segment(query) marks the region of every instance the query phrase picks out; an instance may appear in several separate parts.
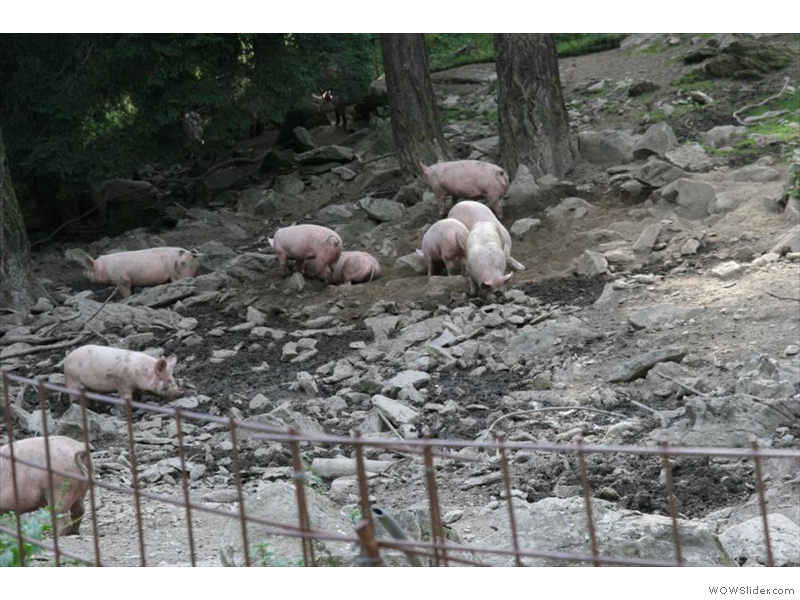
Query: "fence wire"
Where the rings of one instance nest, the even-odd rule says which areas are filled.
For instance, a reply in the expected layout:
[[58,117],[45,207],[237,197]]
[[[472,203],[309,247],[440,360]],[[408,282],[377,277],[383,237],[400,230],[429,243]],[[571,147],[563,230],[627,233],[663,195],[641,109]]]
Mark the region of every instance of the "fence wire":
[[[52,540],[40,540],[24,533],[24,516],[14,512],[13,527],[0,526],[0,536],[11,536],[21,565],[31,564],[25,550],[35,547],[51,552],[56,566],[72,563],[99,566],[106,564],[101,556],[97,496],[100,488],[132,499],[140,566],[149,564],[142,510],[143,500],[184,509],[190,565],[198,565],[194,514],[205,513],[240,523],[244,565],[251,566],[259,562],[249,541],[248,525],[258,525],[260,534],[298,539],[302,547],[302,566],[322,565],[315,551],[315,541],[351,544],[358,550],[357,566],[384,566],[387,551],[400,551],[412,566],[488,566],[487,558],[506,558],[517,566],[525,566],[525,559],[545,559],[570,564],[591,564],[595,566],[685,566],[672,461],[675,456],[738,457],[753,460],[767,565],[774,566],[762,467],[763,458],[800,460],[800,450],[759,448],[754,442],[751,448],[721,448],[668,446],[648,447],[640,446],[512,442],[500,436],[496,441],[429,439],[367,439],[356,434],[351,437],[297,431],[293,429],[118,398],[60,386],[2,371],[3,410],[9,445],[0,451],[0,485],[12,484],[14,506],[19,506],[20,498],[32,478],[44,472],[47,499],[57,498],[56,478],[63,478],[62,489],[72,480],[87,485],[93,556],[82,556],[64,549],[60,543],[63,516],[51,509]],[[674,555],[660,560],[603,555],[599,548],[586,455],[599,453],[657,456],[662,460]],[[91,456],[90,430],[87,415],[87,400],[113,407],[125,414],[131,485],[119,485],[96,477],[91,460],[86,474],[54,469],[51,448],[53,435],[43,426],[44,463],[22,459],[15,443],[10,388],[11,383],[36,387],[43,424],[51,421],[47,404],[48,391],[67,395],[80,405],[84,449]],[[548,551],[527,547],[518,530],[512,490],[513,468],[508,456],[511,451],[533,451],[577,456],[589,541],[589,552],[579,553]],[[437,472],[435,458],[466,462],[479,460],[464,449],[479,450],[497,455],[509,525],[509,540],[506,546],[495,547],[458,543],[446,539],[439,497],[439,481],[444,475]],[[352,450],[361,518],[354,522],[352,534],[321,530],[311,519],[306,492],[308,475],[302,462],[301,447],[308,444],[336,446]],[[430,540],[410,539],[385,511],[372,504],[370,497],[370,474],[364,453],[370,449],[379,449],[415,458],[422,466],[430,524]],[[250,438],[287,446],[292,461],[291,474],[298,518],[296,522],[280,522],[249,515],[244,494],[239,442],[242,431]],[[232,473],[238,506],[236,510],[227,510],[191,500],[184,429],[187,422],[214,423],[228,430]],[[175,426],[174,455],[180,462],[180,497],[155,494],[140,482],[133,414],[133,410],[171,418]],[[376,520],[394,536],[383,540],[377,533]]]

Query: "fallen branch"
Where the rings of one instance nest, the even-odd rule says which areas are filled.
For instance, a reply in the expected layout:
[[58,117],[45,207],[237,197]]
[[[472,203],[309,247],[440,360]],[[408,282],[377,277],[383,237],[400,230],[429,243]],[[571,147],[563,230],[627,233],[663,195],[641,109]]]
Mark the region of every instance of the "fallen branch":
[[786,90],[790,82],[790,78],[785,76],[783,86],[781,91],[774,95],[769,97],[758,103],[744,106],[733,113],[733,117],[742,125],[749,125],[739,118],[738,114],[746,110],[751,108],[755,108],[763,105],[781,96]]
[[395,155],[398,153],[396,152],[391,152],[371,158],[370,159],[361,161],[361,165],[366,165]]
[[47,237],[41,240],[37,240],[37,241],[30,244],[31,247],[44,243],[52,239],[56,234],[67,226],[84,218],[99,209],[95,206],[79,216],[64,223],[58,227]]
[[569,411],[572,410],[578,410],[598,413],[621,419],[627,419],[625,415],[588,407],[545,407],[538,409],[533,409],[509,413],[496,419],[479,438],[480,441],[487,439],[495,425],[504,419],[517,416],[542,412]]
[[2,357],[3,360],[16,357],[44,351],[48,350],[52,350],[69,347],[80,343],[90,335],[84,332],[73,339],[54,344],[40,346],[16,351],[8,354]]
[[66,339],[70,336],[68,335],[63,335],[51,337],[43,337],[31,335],[27,335],[25,336],[7,337],[0,338],[0,346],[6,346],[18,343],[23,343],[35,345],[47,343],[52,343]]
[[789,301],[799,301],[800,303],[800,297],[797,298],[793,297],[780,296],[780,295],[767,291],[763,292],[768,295],[777,299]]
[[656,372],[655,374],[701,397],[709,397],[709,394],[704,393],[684,383],[665,374]]

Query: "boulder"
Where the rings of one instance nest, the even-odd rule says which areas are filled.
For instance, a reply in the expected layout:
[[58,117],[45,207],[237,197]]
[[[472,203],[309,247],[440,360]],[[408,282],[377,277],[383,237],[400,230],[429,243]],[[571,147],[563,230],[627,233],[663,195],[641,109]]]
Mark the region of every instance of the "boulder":
[[522,205],[531,200],[540,189],[529,169],[525,164],[519,164],[515,176],[508,189],[505,196],[504,203],[509,206],[518,205]]
[[341,146],[332,145],[316,148],[300,154],[296,156],[296,160],[303,165],[316,165],[328,163],[347,163],[352,161],[356,158],[354,152],[349,148]]
[[400,203],[385,199],[375,198],[368,196],[358,201],[358,206],[368,214],[372,218],[381,222],[398,220],[402,218],[404,213],[404,206]]
[[635,179],[651,187],[656,188],[664,186],[678,179],[685,177],[685,172],[681,169],[669,163],[655,159],[651,159],[636,172]]
[[579,150],[583,159],[593,163],[607,165],[614,165],[627,163],[633,161],[633,148],[636,140],[626,132],[610,130],[598,132],[587,131],[578,133]]
[[679,178],[661,189],[661,198],[666,201],[678,205],[680,213],[687,218],[704,218],[710,214],[715,206],[716,198],[716,189],[708,183],[696,181],[684,178]]
[[[720,541],[729,555],[737,560],[743,567],[756,566],[767,566],[767,557],[765,545],[764,526],[762,517],[757,517],[740,524],[729,527],[719,536]],[[776,513],[768,513],[767,517],[773,561],[775,567],[797,567],[800,563],[800,526],[782,514]]]
[[649,127],[636,143],[633,148],[633,156],[637,159],[644,159],[653,155],[664,157],[667,152],[673,149],[677,146],[677,139],[673,130],[666,122],[660,122]]

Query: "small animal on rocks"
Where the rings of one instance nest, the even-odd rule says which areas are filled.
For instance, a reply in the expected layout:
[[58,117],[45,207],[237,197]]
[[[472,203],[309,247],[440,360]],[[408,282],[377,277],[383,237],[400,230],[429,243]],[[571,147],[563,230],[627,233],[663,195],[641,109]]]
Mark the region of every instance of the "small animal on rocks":
[[300,272],[305,271],[305,262],[316,259],[326,282],[330,282],[330,277],[333,267],[339,259],[343,250],[342,240],[338,234],[329,228],[312,224],[301,224],[282,228],[277,230],[273,238],[269,238],[269,243],[276,253],[280,266],[285,268],[289,259],[297,261]]
[[85,260],[88,279],[95,283],[110,284],[118,286],[121,296],[126,297],[131,295],[134,287],[149,287],[196,276],[199,265],[197,251],[190,251],[176,247],[159,247],[141,250],[122,252],[100,256],[96,260],[86,255]]
[[177,356],[154,358],[144,353],[111,347],[95,345],[84,345],[70,352],[65,359],[63,366],[67,387],[75,389],[85,388],[93,392],[104,393],[116,392],[123,400],[132,400],[135,393],[146,392],[164,398],[173,399],[180,396],[181,390],[173,378],[173,370],[177,362]]
[[466,268],[470,281],[470,291],[473,296],[479,291],[484,295],[500,290],[504,290],[512,274],[505,274],[506,264],[506,254],[503,239],[497,223],[483,221],[475,224],[467,239],[466,260]]
[[446,210],[446,199],[448,195],[452,196],[454,205],[458,202],[458,198],[472,200],[485,199],[498,218],[502,220],[503,212],[503,198],[509,186],[508,176],[503,168],[488,162],[473,160],[461,160],[457,161],[442,162],[427,166],[420,162],[424,174],[440,206],[440,218],[444,217]]
[[[361,251],[343,251],[332,269],[329,283],[336,285],[345,285],[369,282],[381,276],[381,266],[377,259],[369,253]],[[315,259],[305,263],[304,271],[307,275],[321,279],[324,278],[325,272],[319,261]]]
[[512,241],[509,232],[495,216],[489,208],[479,202],[469,201],[462,201],[452,207],[448,215],[449,218],[453,218],[460,221],[471,231],[477,223],[484,222],[491,222],[497,224],[499,233],[502,238],[508,266],[517,271],[525,270],[525,266],[511,256]]
[[469,231],[465,225],[456,219],[447,218],[435,222],[426,232],[423,237],[421,248],[416,250],[417,254],[425,260],[428,270],[428,276],[432,276],[434,272],[434,266],[438,264],[444,264],[448,275],[454,274],[462,265],[462,260],[466,255],[466,247]]

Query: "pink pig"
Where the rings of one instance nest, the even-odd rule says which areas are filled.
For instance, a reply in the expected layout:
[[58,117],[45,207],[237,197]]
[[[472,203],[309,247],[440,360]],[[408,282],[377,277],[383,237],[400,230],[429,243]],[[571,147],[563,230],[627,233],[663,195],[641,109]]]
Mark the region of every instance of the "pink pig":
[[475,223],[468,237],[466,254],[467,258],[466,267],[470,280],[470,292],[474,296],[479,289],[482,293],[504,289],[512,274],[505,275],[506,263],[506,254],[499,224],[486,221]]
[[503,168],[487,162],[472,160],[462,160],[438,163],[428,166],[420,163],[431,188],[440,204],[440,217],[444,217],[446,208],[446,195],[452,195],[454,205],[459,198],[474,200],[485,198],[498,218],[502,218],[503,206],[503,198],[509,186],[509,179]]
[[[11,445],[0,446],[0,514],[10,511],[21,513],[31,512],[50,505],[59,516],[59,533],[63,535],[77,535],[84,512],[84,500],[89,482],[79,481],[53,473],[51,488],[47,470],[46,450],[43,436],[17,441],[13,444],[16,478],[13,477],[10,455]],[[90,457],[83,443],[64,436],[49,436],[50,465],[53,470],[73,475],[87,477],[90,473]],[[39,469],[17,462],[23,460],[44,467]]]
[[274,237],[269,239],[270,245],[274,248],[280,265],[285,266],[288,259],[298,260],[300,270],[304,271],[304,263],[309,260],[316,259],[327,283],[330,281],[330,272],[342,253],[342,241],[339,235],[331,229],[321,226],[310,224],[302,224],[278,229]]
[[465,256],[467,240],[470,231],[458,219],[448,218],[435,222],[427,231],[423,237],[421,249],[417,249],[416,253],[425,260],[428,268],[428,276],[433,276],[434,263],[444,263],[448,275],[452,275],[455,270],[461,265],[461,261]]
[[199,266],[196,251],[190,252],[182,248],[172,247],[160,247],[142,250],[103,255],[96,259],[86,256],[87,276],[91,282],[117,285],[122,296],[127,297],[131,295],[133,287],[144,286],[154,286],[195,276]]
[[144,353],[109,347],[93,345],[84,345],[70,352],[65,359],[64,366],[67,387],[77,389],[84,387],[91,391],[103,393],[117,392],[122,399],[132,400],[135,392],[148,392],[164,398],[177,398],[182,392],[172,377],[172,372],[177,360],[177,356],[154,358]]
[[480,203],[472,201],[464,201],[453,206],[449,213],[448,217],[459,220],[471,231],[478,222],[489,222],[496,223],[499,227],[499,234],[501,235],[508,265],[516,271],[524,270],[525,266],[511,256],[512,241],[509,233],[488,207]]
[[[370,282],[381,275],[380,263],[369,253],[361,251],[343,251],[332,269],[329,283],[337,285],[344,284]],[[305,262],[304,271],[307,275],[318,278],[324,278],[325,272],[318,259]]]

